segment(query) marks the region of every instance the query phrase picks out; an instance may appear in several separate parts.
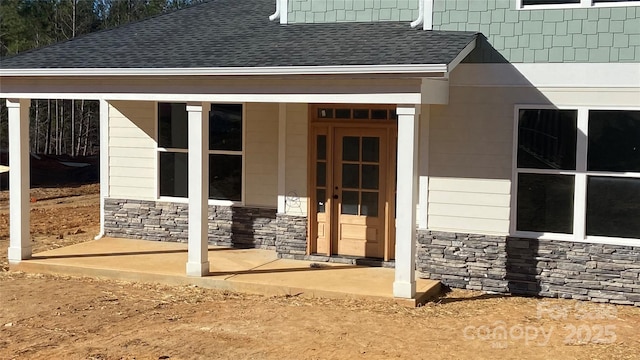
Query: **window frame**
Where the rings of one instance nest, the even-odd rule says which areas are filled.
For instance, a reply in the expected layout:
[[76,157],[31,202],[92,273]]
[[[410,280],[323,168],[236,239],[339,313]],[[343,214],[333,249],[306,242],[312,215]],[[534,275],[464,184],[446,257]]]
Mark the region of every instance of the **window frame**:
[[[224,103],[209,103],[209,106],[203,107],[209,109],[217,104],[236,104],[242,106],[242,150],[214,150],[208,149],[207,156],[214,155],[228,155],[241,156],[241,188],[240,201],[215,199],[210,199],[208,193],[208,205],[219,206],[244,206],[246,201],[246,160],[245,156],[246,146],[246,103],[238,102],[226,102]],[[156,181],[155,180],[156,187],[155,192],[157,201],[163,201],[179,203],[188,203],[189,197],[165,196],[160,196],[160,153],[165,152],[185,153],[188,154],[188,149],[172,148],[164,148],[159,146],[159,120],[158,105],[161,103],[187,103],[187,101],[175,100],[177,101],[159,101],[155,102],[154,114],[155,121],[154,126],[155,134],[154,132],[156,146],[155,155],[155,161],[156,167],[155,171]],[[208,181],[208,189],[210,185]]]
[[[586,235],[586,227],[587,177],[594,176],[640,179],[640,172],[587,171],[587,164],[589,110],[629,111],[640,111],[640,107],[620,106],[588,106],[517,104],[514,108],[514,121],[512,159],[510,235],[517,237],[542,239],[627,246],[640,246],[640,239],[630,238]],[[537,110],[540,109],[565,110],[575,110],[577,114],[576,170],[566,170],[518,168],[517,159],[518,150],[520,110]],[[519,173],[570,175],[574,176],[574,194],[573,233],[569,234],[525,231],[517,230],[517,221],[518,177]]]
[[555,9],[569,9],[592,8],[621,7],[636,6],[640,6],[640,1],[631,1],[609,2],[595,2],[598,0],[582,0],[578,3],[552,4],[526,5],[523,4],[524,0],[515,0],[516,4],[515,5],[515,10],[532,10]]

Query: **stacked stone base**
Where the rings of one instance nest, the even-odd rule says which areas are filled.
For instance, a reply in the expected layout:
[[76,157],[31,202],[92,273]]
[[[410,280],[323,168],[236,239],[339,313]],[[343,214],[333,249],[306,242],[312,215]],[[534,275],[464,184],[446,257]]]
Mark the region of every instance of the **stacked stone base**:
[[294,216],[282,214],[277,214],[277,228],[275,249],[279,258],[296,259],[303,259],[306,254],[307,244],[307,218],[300,216]]
[[444,284],[451,287],[502,293],[508,292],[508,284],[506,278],[506,246],[504,238],[478,235],[422,231],[418,231],[417,258],[417,268],[424,276],[435,280],[439,280]]
[[[150,240],[184,242],[188,242],[188,205],[180,203],[116,199],[105,199],[105,232],[107,236],[121,237]],[[209,207],[208,224],[208,244],[241,248],[276,249],[276,236],[277,222],[275,209],[244,207],[218,206],[213,205]]]
[[599,302],[640,306],[640,247],[620,246],[559,241],[488,236],[467,234],[419,231],[417,241],[417,268],[426,277],[439,280],[444,284],[451,287],[498,293],[575,299]]
[[[418,230],[416,267],[423,277],[438,280],[450,287],[496,293],[566,298],[640,306],[640,247],[608,245],[428,231]],[[393,267],[393,262],[379,264],[346,257],[330,257],[319,255],[307,255],[307,218],[276,213],[276,209],[245,207],[209,206],[208,239],[210,244],[241,248],[258,248],[275,250],[280,258],[336,262]],[[105,233],[109,236],[165,241],[188,242],[188,204],[179,203],[115,199],[105,199]]]

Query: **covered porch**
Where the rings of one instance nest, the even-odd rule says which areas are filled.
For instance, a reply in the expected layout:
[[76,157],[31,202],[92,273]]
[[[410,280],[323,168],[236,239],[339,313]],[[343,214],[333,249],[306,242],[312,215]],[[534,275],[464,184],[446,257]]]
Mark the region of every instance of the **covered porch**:
[[[208,252],[212,202],[209,196],[209,111],[216,103],[263,104],[277,105],[277,154],[271,154],[278,163],[270,170],[277,179],[277,194],[272,204],[275,215],[311,221],[311,188],[300,192],[298,208],[293,214],[290,210],[288,183],[306,183],[311,163],[307,163],[305,153],[312,145],[305,128],[300,153],[293,156],[305,158],[302,170],[299,163],[292,162],[290,153],[299,149],[288,147],[292,134],[289,122],[295,121],[305,127],[309,126],[310,117],[300,117],[312,104],[375,105],[390,106],[397,117],[397,148],[395,169],[385,170],[390,174],[397,173],[397,184],[387,192],[394,198],[382,206],[397,209],[388,215],[392,222],[394,257],[385,260],[395,260],[395,269],[372,269],[368,272],[384,271],[389,281],[377,284],[384,293],[412,301],[421,300],[416,280],[415,259],[416,247],[415,242],[419,211],[426,212],[426,195],[428,148],[428,135],[429,104],[446,104],[448,97],[447,66],[442,66],[432,73],[424,70],[398,79],[389,79],[383,75],[357,79],[333,77],[322,80],[309,78],[271,79],[266,86],[262,78],[238,78],[231,82],[224,77],[212,80],[199,77],[177,77],[170,83],[160,85],[155,77],[141,78],[126,77],[111,81],[107,76],[98,81],[92,77],[66,78],[10,77],[3,81],[3,96],[8,96],[10,143],[10,186],[11,225],[9,262],[19,268],[34,268],[57,260],[45,259],[23,262],[32,258],[29,230],[29,180],[28,133],[30,99],[37,98],[95,99],[100,101],[101,175],[101,232],[97,238],[110,234],[105,229],[106,213],[114,198],[114,157],[137,157],[133,154],[113,154],[114,132],[110,127],[113,112],[119,109],[112,104],[125,102],[131,104],[186,103],[186,122],[188,126],[188,194],[181,203],[190,210],[183,220],[187,236],[184,258],[175,258],[175,262],[182,262],[182,273],[190,277],[211,279],[211,273],[231,271],[222,267],[225,261],[217,257],[224,252]],[[305,260],[317,255],[333,256],[338,250],[329,248],[319,254],[311,245],[309,229],[295,225],[297,232],[302,232]],[[146,200],[161,201],[157,189],[157,163],[150,168],[156,174],[145,180],[154,197]],[[143,129],[138,123],[138,130],[145,130],[152,144],[159,142],[157,130]],[[231,209],[242,209],[248,203],[242,201],[224,203]],[[345,282],[341,286],[353,287],[355,294],[365,281]],[[83,258],[76,251],[94,251],[81,246],[72,248],[75,255],[65,260]],[[105,246],[105,252],[118,253],[118,249]],[[135,266],[153,269],[148,261]],[[249,186],[245,177],[243,184],[243,194]],[[292,118],[290,108],[299,110]],[[146,112],[145,117],[156,117],[153,113]],[[91,275],[92,267],[82,267]],[[137,201],[135,193],[128,198]],[[100,246],[111,242],[95,242]]]
[[334,263],[279,259],[273,251],[257,249],[235,249],[224,247],[208,246],[208,256],[213,259],[206,275],[201,277],[185,276],[184,267],[188,253],[187,245],[181,243],[159,242],[104,237],[96,240],[35,254],[29,259],[13,265],[12,269],[26,272],[80,276],[89,276],[122,281],[151,282],[172,285],[194,285],[200,287],[273,296],[283,295],[311,297],[367,299],[379,301],[394,301],[402,305],[416,306],[440,294],[441,286],[439,281],[417,279],[417,293],[414,299],[402,299],[394,298],[391,290],[394,279],[394,269]]
[[[269,249],[295,239],[295,259],[361,253],[395,261],[395,270],[373,269],[391,273],[392,281],[379,285],[396,298],[415,299],[417,292],[416,269],[416,227],[427,229],[428,142],[430,107],[449,103],[449,75],[476,47],[478,33],[414,31],[401,24],[335,24],[319,27],[284,27],[269,22],[253,9],[233,15],[253,25],[241,28],[227,18],[228,10],[219,1],[66,42],[2,60],[0,98],[7,98],[10,139],[10,233],[9,262],[18,267],[33,263],[29,230],[29,108],[31,99],[87,99],[100,101],[101,231],[98,237],[113,235],[185,242],[186,250],[179,272],[197,281],[223,269],[222,251],[208,251],[212,238],[211,227],[219,226],[232,241],[235,219],[267,218]],[[212,142],[212,135],[231,131],[210,120],[213,109],[232,106],[241,116],[234,145]],[[355,158],[322,159],[311,154],[318,140],[313,134],[340,142],[355,141]],[[334,241],[336,230],[319,234],[315,217],[319,204],[333,204],[323,224],[336,229],[352,220],[361,222],[349,228],[356,240],[342,250]],[[226,157],[236,174],[233,190],[212,198],[211,171],[217,167],[214,157]],[[333,123],[312,128],[312,108],[321,105],[354,109],[347,130],[341,132],[342,118],[333,118]],[[160,135],[161,104],[180,105],[180,114],[169,123],[180,127],[180,142],[164,142]],[[172,166],[172,175],[180,175],[181,190],[167,195],[162,189],[162,157],[180,157],[180,166]],[[364,119],[354,116],[357,107],[384,109],[387,132],[380,130],[372,111]],[[324,188],[315,178],[316,162],[327,165]],[[120,234],[114,234],[111,226],[121,220],[130,222]],[[164,220],[171,222],[173,228],[160,230],[172,240],[155,235]],[[364,159],[365,140],[376,149],[371,157]],[[363,182],[365,168],[377,178],[372,182]],[[223,165],[215,169],[222,178],[231,176]],[[326,154],[338,153],[342,147],[325,146]],[[162,212],[150,225],[141,221]],[[344,168],[353,170],[351,179],[341,174]],[[359,244],[377,238],[376,246]],[[246,228],[245,234],[257,236],[253,228]],[[341,207],[350,196],[349,211]],[[341,223],[336,219],[344,215],[352,216]],[[129,236],[132,228],[139,230],[134,236]],[[224,223],[211,225],[219,217]],[[367,280],[352,285],[356,289]]]

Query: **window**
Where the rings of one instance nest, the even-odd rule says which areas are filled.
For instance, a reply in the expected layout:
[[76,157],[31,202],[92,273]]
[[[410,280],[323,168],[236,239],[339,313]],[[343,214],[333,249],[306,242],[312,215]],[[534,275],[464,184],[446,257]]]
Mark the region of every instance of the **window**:
[[243,138],[243,119],[242,104],[212,104],[209,116],[210,141],[209,150],[209,199],[242,201]]
[[[219,200],[242,201],[243,147],[243,109],[241,104],[212,104],[209,114],[209,198]],[[159,162],[159,195],[170,197],[188,197],[188,116],[185,103],[158,103],[158,140]]]
[[564,8],[596,7],[630,6],[640,6],[640,0],[516,0],[516,9],[541,9]]
[[516,157],[516,204],[515,231],[540,236],[547,234],[567,234],[569,238],[577,241],[602,238],[640,238],[640,155],[640,110],[560,109],[535,109],[523,108],[518,110],[517,148]]
[[159,178],[160,196],[165,196],[184,197],[188,196],[188,155],[187,157],[188,141],[187,112],[185,103],[160,103],[158,106],[158,136],[159,158]]

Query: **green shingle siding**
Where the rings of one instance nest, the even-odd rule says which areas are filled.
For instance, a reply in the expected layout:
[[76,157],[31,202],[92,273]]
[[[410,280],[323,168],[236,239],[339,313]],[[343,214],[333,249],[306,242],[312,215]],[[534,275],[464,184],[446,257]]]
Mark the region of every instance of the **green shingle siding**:
[[[640,7],[598,7],[571,9],[515,10],[516,0],[433,0],[433,30],[470,31],[480,31],[487,37],[490,44],[507,60],[513,62],[640,62]],[[411,22],[418,17],[418,0],[288,0],[288,19],[292,23],[395,21]]]
[[[640,8],[632,6],[626,7],[599,7],[571,9],[515,10],[515,0],[434,0],[433,30],[444,30],[481,31],[491,44],[507,61],[517,62],[640,62]],[[467,10],[467,21],[461,21],[460,12]],[[447,16],[448,12],[456,15]]]
[[[311,23],[355,21],[359,22],[382,21],[405,21],[409,22],[415,20],[418,16],[418,0],[288,0],[288,23]],[[467,7],[464,7],[461,16],[467,17]],[[455,11],[456,1],[452,1],[453,10]],[[441,7],[440,11],[444,10],[446,4],[442,3]],[[453,27],[458,29],[457,22]]]

